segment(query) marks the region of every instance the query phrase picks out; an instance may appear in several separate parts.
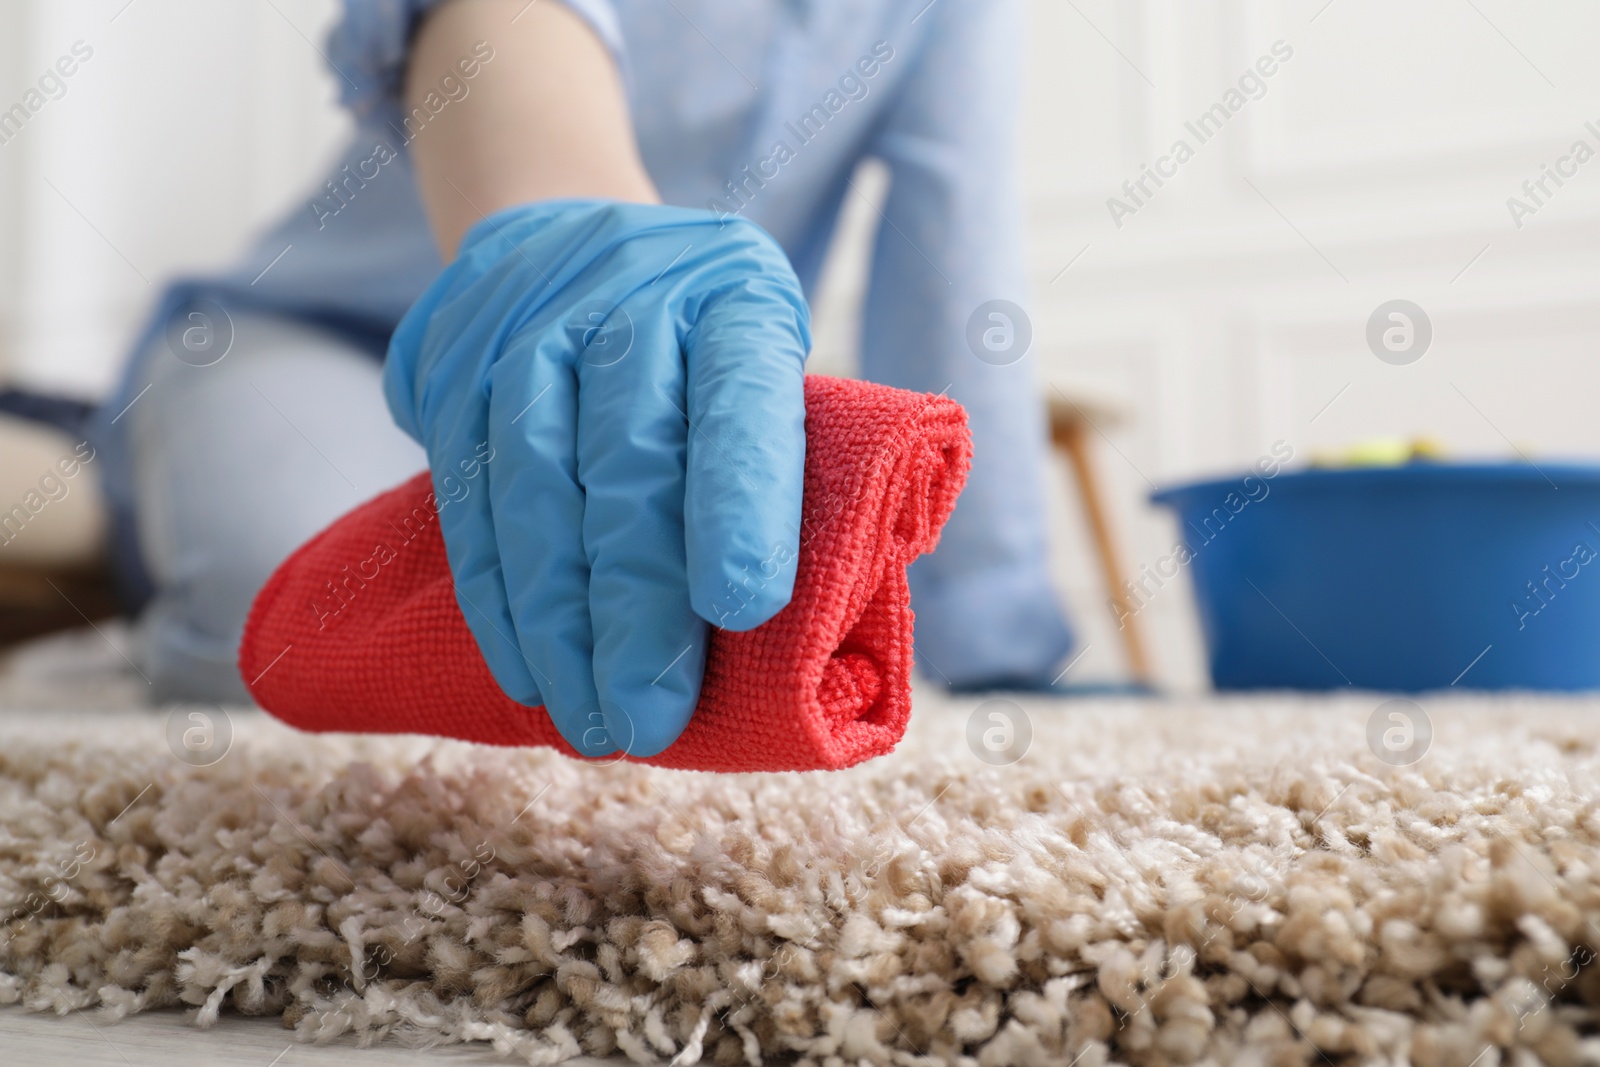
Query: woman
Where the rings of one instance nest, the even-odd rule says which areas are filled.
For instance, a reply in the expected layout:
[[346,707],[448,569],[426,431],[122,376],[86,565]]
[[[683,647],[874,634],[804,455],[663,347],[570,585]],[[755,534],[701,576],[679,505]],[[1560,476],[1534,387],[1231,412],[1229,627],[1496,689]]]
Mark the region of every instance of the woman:
[[234,272],[173,287],[103,417],[124,558],[143,569],[153,593],[142,618],[147,673],[163,699],[240,698],[233,653],[253,592],[288,551],[340,513],[428,464],[462,608],[497,681],[516,700],[545,704],[570,741],[599,756],[619,742],[587,727],[598,714],[630,750],[646,755],[671,743],[695,706],[708,624],[746,630],[787,602],[797,541],[803,437],[800,375],[810,336],[806,304],[858,160],[877,156],[891,172],[866,303],[862,373],[882,383],[949,395],[968,408],[975,440],[974,470],[939,550],[911,570],[919,656],[929,677],[956,687],[1048,683],[1072,641],[1047,577],[1040,406],[1028,362],[968,341],[990,327],[990,303],[1024,299],[1013,139],[1021,26],[1014,0],[559,0],[349,0],[327,51],[359,129],[324,187],[261,240]]

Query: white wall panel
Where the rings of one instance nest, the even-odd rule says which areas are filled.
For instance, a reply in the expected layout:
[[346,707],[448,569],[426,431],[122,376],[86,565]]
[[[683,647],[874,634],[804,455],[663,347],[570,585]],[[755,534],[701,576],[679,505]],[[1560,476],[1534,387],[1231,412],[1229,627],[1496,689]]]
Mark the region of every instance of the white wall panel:
[[7,106],[78,40],[94,50],[60,100],[47,103],[0,151],[6,233],[16,234],[1,253],[18,282],[19,296],[0,317],[0,358],[12,378],[82,393],[95,394],[107,387],[131,334],[164,279],[180,271],[227,262],[255,230],[289,203],[321,168],[345,126],[316,48],[336,10],[333,0],[259,0],[223,3],[166,0],[32,0],[4,5],[8,48],[0,74],[0,100]]

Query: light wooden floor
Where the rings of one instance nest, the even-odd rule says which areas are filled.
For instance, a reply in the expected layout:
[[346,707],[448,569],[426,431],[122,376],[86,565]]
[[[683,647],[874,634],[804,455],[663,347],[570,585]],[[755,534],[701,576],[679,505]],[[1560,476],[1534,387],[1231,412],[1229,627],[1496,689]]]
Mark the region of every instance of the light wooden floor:
[[[23,1065],[71,1064],[75,1067],[304,1067],[338,1064],[345,1067],[420,1067],[424,1065],[513,1065],[523,1061],[501,1057],[486,1045],[450,1046],[425,1051],[411,1050],[397,1044],[385,1044],[361,1050],[352,1039],[321,1046],[299,1043],[274,1020],[224,1015],[215,1027],[204,1031],[184,1023],[181,1011],[150,1012],[106,1025],[83,1011],[62,1017],[0,1006],[0,1063]],[[621,1058],[602,1061],[587,1058],[568,1062],[575,1067],[606,1067],[630,1062]]]

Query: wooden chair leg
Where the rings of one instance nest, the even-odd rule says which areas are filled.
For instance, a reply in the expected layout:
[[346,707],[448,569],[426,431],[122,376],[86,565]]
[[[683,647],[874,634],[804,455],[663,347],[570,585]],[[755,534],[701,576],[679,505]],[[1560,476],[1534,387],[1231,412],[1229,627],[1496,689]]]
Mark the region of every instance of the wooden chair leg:
[[1116,606],[1128,668],[1135,681],[1149,685],[1152,677],[1135,606],[1128,598],[1123,581],[1123,571],[1099,485],[1089,454],[1088,428],[1082,419],[1057,421],[1052,428],[1052,440],[1066,455],[1073,469],[1080,497],[1090,529],[1103,579],[1111,599]]

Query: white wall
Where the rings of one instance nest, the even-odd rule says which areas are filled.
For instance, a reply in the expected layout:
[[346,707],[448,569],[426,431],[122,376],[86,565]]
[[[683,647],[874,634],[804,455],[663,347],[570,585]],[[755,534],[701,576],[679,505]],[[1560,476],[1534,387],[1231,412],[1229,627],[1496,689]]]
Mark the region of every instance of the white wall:
[[[1149,485],[1246,465],[1281,438],[1301,456],[1376,435],[1428,435],[1464,454],[1508,456],[1513,441],[1534,455],[1600,453],[1600,427],[1591,413],[1600,380],[1600,159],[1588,163],[1517,229],[1505,201],[1580,138],[1599,151],[1600,73],[1589,52],[1600,28],[1600,8],[1575,2],[1521,5],[1495,0],[1322,0],[1220,3],[1037,0],[1030,43],[1033,85],[1027,131],[1038,347],[1049,379],[1109,383],[1137,402],[1138,416],[1101,453],[1137,563],[1163,556],[1174,538],[1170,522],[1143,502]],[[1251,101],[1119,230],[1105,203],[1280,39],[1295,51]],[[1433,321],[1433,345],[1419,363],[1391,367],[1365,345],[1366,320],[1378,304],[1396,297],[1416,301]],[[1170,679],[1197,682],[1204,676],[1185,588],[1167,588],[1148,608],[1159,665]],[[1104,595],[1084,566],[1078,525],[1067,518],[1063,571],[1082,615],[1101,630],[1083,669],[1113,669]],[[1071,271],[1050,282],[1087,245]]]
[[108,386],[129,335],[166,277],[178,271],[225,262],[255,228],[284,208],[319,171],[346,125],[317,51],[335,10],[330,0],[233,0],[227,3],[164,0],[8,0],[0,6],[0,109],[10,108],[77,42],[94,53],[66,83],[66,94],[46,104],[0,150],[0,360],[10,377],[93,395]]
[[[1536,454],[1600,452],[1600,432],[1589,412],[1600,381],[1600,159],[1585,166],[1517,229],[1505,202],[1580,137],[1600,151],[1600,72],[1591,59],[1600,9],[1572,0],[1529,6],[1502,0],[1295,0],[1035,0],[1028,48],[1032,89],[1025,122],[1036,350],[1043,376],[1069,390],[1087,384],[1120,392],[1137,411],[1100,453],[1134,564],[1163,556],[1173,537],[1169,521],[1143,502],[1151,484],[1244,466],[1281,438],[1301,455],[1379,434],[1428,434],[1467,454],[1507,455],[1510,440]],[[0,108],[7,107],[80,38],[96,50],[60,100],[49,103],[0,153],[0,362],[10,376],[92,393],[104,387],[134,322],[163,275],[226,259],[251,229],[289,203],[317,171],[344,127],[315,47],[333,16],[333,0],[48,0],[8,0],[0,6]],[[1184,130],[1279,39],[1295,51],[1252,100],[1119,229],[1105,203]],[[1050,488],[1060,531],[1057,566],[1092,646],[1077,673],[1107,675],[1117,670],[1116,645],[1062,470]],[[856,262],[874,213],[858,203],[819,316],[819,367],[849,365]],[[1376,360],[1364,342],[1368,314],[1389,298],[1413,299],[1431,316],[1435,339],[1421,362],[1400,368]],[[1164,677],[1193,685],[1204,676],[1185,587],[1166,588],[1145,612]]]

